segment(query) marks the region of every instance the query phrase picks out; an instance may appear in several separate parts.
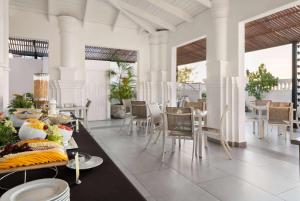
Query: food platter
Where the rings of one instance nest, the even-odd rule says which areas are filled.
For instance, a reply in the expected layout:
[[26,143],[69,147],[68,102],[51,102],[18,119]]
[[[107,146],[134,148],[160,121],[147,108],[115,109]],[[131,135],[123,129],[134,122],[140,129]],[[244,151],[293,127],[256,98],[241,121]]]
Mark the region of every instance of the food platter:
[[0,170],[0,174],[8,173],[13,172],[25,171],[29,170],[33,170],[46,168],[62,166],[66,166],[68,163],[68,161],[63,161],[61,162],[56,162],[44,164],[40,164],[31,166],[27,166],[21,167],[12,168],[5,170]]

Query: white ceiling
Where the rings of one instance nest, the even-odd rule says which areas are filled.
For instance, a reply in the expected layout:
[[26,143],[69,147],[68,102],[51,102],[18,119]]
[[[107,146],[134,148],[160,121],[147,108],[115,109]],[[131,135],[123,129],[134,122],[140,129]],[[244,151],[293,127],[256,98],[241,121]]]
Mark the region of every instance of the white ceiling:
[[184,22],[191,22],[195,16],[206,10],[211,6],[210,0],[10,0],[10,8],[13,9],[22,10],[41,13],[52,16],[67,15],[73,16],[84,22],[95,22],[111,26],[113,30],[117,27],[121,27],[147,31],[152,32],[158,29],[168,29],[172,31],[176,31],[176,26]]

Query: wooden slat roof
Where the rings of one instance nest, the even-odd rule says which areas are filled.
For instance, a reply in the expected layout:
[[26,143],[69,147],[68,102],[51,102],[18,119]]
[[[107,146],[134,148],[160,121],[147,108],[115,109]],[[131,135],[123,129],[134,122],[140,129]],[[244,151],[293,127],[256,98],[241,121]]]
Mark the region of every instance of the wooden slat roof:
[[245,28],[246,46],[246,52],[258,50],[273,47],[279,46],[291,43],[291,42],[300,41],[300,5],[299,5],[273,14],[263,18],[247,23]]
[[135,63],[137,60],[137,51],[131,50],[127,50],[110,48],[100,47],[90,46],[86,46],[85,49],[85,56],[86,60],[97,60],[110,61],[114,61],[117,59],[116,58],[122,61],[131,63]]
[[44,40],[38,40],[34,39],[22,38],[10,37],[9,40],[9,53],[15,54],[18,55],[42,57],[47,57],[48,55],[48,41]]
[[[293,7],[273,14],[250,22],[246,23],[245,28],[245,48],[246,52],[254,51],[269,48],[288,44],[294,42],[300,42],[300,5],[297,6]],[[177,65],[182,65],[201,61],[206,60],[206,40],[202,39],[178,48],[177,49]]]
[[182,65],[195,62],[202,61],[206,60],[206,38],[193,42],[188,44],[177,48],[177,65]]

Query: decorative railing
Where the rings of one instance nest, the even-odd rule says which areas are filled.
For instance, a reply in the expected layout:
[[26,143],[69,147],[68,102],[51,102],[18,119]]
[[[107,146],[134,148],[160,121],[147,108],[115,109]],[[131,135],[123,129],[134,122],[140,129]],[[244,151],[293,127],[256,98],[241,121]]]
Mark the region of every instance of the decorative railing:
[[278,86],[272,88],[272,91],[285,90],[292,90],[292,79],[279,79],[278,84]]

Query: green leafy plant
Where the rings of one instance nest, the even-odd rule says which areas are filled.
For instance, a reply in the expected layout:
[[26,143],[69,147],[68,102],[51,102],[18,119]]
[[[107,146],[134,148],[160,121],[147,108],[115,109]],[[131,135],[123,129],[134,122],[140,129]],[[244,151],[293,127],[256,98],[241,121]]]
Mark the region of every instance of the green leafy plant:
[[246,86],[246,90],[250,96],[253,96],[258,100],[262,99],[262,96],[266,93],[273,89],[271,88],[278,85],[278,77],[274,77],[271,73],[267,71],[264,64],[261,64],[256,72],[251,72],[247,71],[248,82]]
[[190,81],[190,80],[192,73],[192,69],[187,67],[186,67],[179,69],[177,72],[177,82],[182,83],[189,83]]
[[16,133],[17,133],[13,125],[12,121],[8,118],[7,117],[5,118],[0,120],[0,146],[3,146],[11,143],[15,143],[17,141],[17,137]]
[[201,93],[201,97],[204,99],[208,98],[207,97],[207,95],[206,91],[205,91]]
[[30,108],[34,107],[33,95],[30,93],[26,93],[22,95],[20,94],[14,94],[14,99],[11,101],[9,106],[8,107],[11,114],[18,108]]
[[112,70],[108,71],[108,74],[111,79],[110,90],[110,100],[111,102],[115,102],[118,104],[122,104],[122,99],[130,99],[135,97],[135,83],[136,83],[133,66],[126,62],[121,61],[118,59],[116,59],[117,67],[117,69]]

